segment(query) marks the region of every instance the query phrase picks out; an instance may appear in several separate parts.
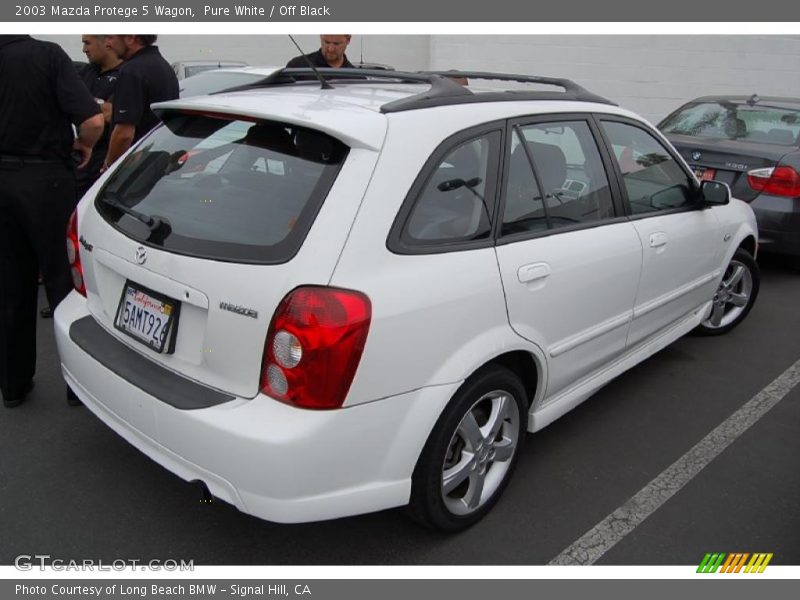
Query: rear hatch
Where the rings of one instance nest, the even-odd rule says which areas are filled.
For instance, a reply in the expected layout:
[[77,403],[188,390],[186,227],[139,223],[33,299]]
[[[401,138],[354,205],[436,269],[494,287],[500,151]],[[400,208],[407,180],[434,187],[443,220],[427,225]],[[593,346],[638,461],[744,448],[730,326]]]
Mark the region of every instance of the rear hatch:
[[263,348],[270,320],[281,299],[297,285],[328,283],[378,155],[367,149],[349,147],[328,133],[284,122],[176,110],[162,115],[165,125],[155,130],[130,153],[100,187],[94,199],[82,203],[78,225],[89,309],[95,319],[117,338],[154,361],[193,380],[241,397],[254,397],[258,392]]
[[659,123],[659,128],[668,138],[700,179],[713,179],[727,183],[735,197],[747,201],[753,201],[759,193],[749,185],[747,175],[750,171],[775,167],[786,155],[797,151],[800,132],[800,101],[772,98],[753,97],[702,98],[685,105]]

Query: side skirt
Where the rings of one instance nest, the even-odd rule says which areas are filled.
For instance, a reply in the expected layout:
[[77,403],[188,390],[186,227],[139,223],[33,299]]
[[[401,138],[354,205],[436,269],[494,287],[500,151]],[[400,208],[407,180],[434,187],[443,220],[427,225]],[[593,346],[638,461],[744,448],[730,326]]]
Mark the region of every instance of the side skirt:
[[654,337],[647,339],[625,353],[606,367],[589,375],[583,379],[531,410],[528,416],[528,432],[537,432],[577,406],[610,381],[661,350],[693,329],[707,317],[711,305],[709,301]]

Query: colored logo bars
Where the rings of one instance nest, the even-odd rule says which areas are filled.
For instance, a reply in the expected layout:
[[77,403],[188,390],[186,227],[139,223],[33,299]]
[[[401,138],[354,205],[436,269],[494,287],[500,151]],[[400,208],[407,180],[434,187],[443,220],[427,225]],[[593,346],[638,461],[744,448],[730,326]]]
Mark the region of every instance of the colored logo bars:
[[756,553],[752,554],[746,553],[707,553],[704,557],[697,569],[696,573],[716,573],[719,568],[719,573],[738,573],[743,570],[744,573],[763,573],[765,569],[773,557],[773,553]]

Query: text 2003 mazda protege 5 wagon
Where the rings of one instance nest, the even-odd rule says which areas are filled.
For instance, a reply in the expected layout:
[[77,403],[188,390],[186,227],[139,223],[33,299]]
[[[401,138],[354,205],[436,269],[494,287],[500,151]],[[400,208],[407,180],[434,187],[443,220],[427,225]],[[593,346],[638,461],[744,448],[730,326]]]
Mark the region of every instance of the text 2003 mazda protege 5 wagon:
[[[253,88],[156,105],[164,124],[143,139],[85,196],[71,221],[68,242],[76,289],[56,310],[57,338],[65,381],[92,412],[137,448],[184,479],[202,481],[212,494],[257,517],[279,522],[321,520],[403,505],[421,522],[450,531],[470,526],[488,512],[509,480],[526,433],[542,429],[619,374],[695,328],[706,333],[724,333],[745,318],[758,293],[755,222],[751,209],[716,181],[699,182],[666,140],[644,120],[566,80],[470,73],[468,88],[436,73],[324,71],[329,88],[285,69]],[[553,85],[552,91],[520,89],[519,81]],[[515,80],[515,91],[497,91],[504,80]]]

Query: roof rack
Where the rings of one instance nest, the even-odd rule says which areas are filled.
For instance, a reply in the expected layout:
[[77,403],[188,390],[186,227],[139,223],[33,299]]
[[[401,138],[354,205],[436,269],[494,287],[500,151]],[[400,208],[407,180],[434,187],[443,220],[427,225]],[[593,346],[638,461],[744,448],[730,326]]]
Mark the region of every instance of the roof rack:
[[[319,68],[318,72],[328,80],[342,79],[352,83],[370,83],[377,79],[402,83],[428,83],[430,88],[420,93],[384,104],[380,109],[383,114],[445,105],[505,101],[534,100],[568,100],[592,102],[615,105],[612,101],[592,93],[568,79],[484,72],[450,70],[409,72],[352,68]],[[227,89],[226,92],[300,83],[315,85],[319,83],[313,70],[309,68],[285,68],[276,71],[262,80],[254,83]],[[475,93],[466,86],[456,82],[455,78],[494,80],[550,85],[563,88],[564,92],[520,90],[503,90]]]

